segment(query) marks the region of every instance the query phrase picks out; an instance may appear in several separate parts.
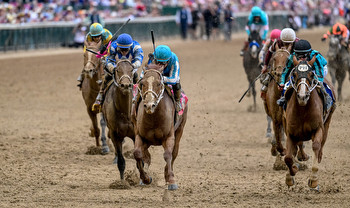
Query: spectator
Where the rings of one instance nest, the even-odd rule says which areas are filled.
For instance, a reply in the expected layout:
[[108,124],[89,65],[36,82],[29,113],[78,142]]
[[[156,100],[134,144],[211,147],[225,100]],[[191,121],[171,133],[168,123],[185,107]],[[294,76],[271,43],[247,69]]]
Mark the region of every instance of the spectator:
[[219,4],[214,4],[213,7],[213,19],[212,28],[213,38],[214,40],[218,39],[219,35],[220,18],[221,10],[219,6],[217,5]]
[[231,4],[227,4],[225,9],[224,12],[224,36],[226,41],[230,41],[231,40],[232,26],[234,18],[233,12],[231,6]]
[[214,13],[213,9],[211,5],[206,5],[206,9],[203,12],[203,16],[205,23],[205,31],[207,40],[210,40],[211,32],[212,32],[213,20]]
[[193,3],[191,6],[192,23],[190,27],[190,31],[192,39],[196,40],[198,38],[197,35],[197,29],[198,23],[200,19],[200,13],[198,7],[196,3]]
[[189,25],[193,24],[192,23],[192,17],[191,12],[187,5],[188,4],[181,4],[179,10],[177,10],[176,15],[176,24],[181,26],[180,27],[181,36],[183,40],[187,39],[187,33]]

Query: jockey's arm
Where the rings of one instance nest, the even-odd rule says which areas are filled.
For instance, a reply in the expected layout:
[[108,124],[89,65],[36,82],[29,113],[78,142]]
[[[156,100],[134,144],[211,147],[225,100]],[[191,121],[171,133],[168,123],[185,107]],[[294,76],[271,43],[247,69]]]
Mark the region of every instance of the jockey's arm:
[[177,83],[178,83],[179,79],[179,76],[180,68],[178,60],[176,60],[175,63],[168,67],[171,67],[169,74],[169,76],[163,76],[164,83],[167,84],[173,85]]
[[289,74],[291,70],[294,66],[293,62],[291,58],[289,58],[287,62],[286,66],[283,71],[281,76],[280,85],[284,85],[286,81],[286,78]]
[[133,48],[133,57],[134,57],[132,61],[133,66],[136,71],[139,67],[141,67],[143,59],[144,56],[143,51],[140,45],[139,44],[135,44],[135,46]]

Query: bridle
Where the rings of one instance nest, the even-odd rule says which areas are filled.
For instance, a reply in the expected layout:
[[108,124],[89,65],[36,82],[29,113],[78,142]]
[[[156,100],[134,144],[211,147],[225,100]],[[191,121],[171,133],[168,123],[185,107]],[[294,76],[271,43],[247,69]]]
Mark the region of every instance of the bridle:
[[[306,93],[308,95],[312,94],[311,93],[316,87],[318,83],[318,77],[314,71],[310,71],[312,72],[314,76],[312,77],[315,77],[311,80],[307,77],[298,77],[298,79],[296,80],[294,80],[293,73],[296,69],[297,70],[296,73],[301,72],[305,72],[300,70],[306,70],[306,72],[308,71],[312,68],[311,67],[310,65],[306,63],[301,63],[303,64],[299,64],[295,67],[293,69],[291,72],[291,76],[290,78],[291,82],[290,83],[294,90],[298,93],[298,89],[301,85],[305,85],[307,90]],[[296,82],[298,84],[295,86]],[[311,83],[311,85],[307,84],[310,83]],[[307,67],[307,69],[304,68]],[[309,82],[306,82],[307,81]]]
[[133,82],[131,77],[129,75],[125,74],[124,74],[120,77],[119,78],[118,73],[116,73],[118,65],[123,62],[127,62],[128,63],[132,66],[131,62],[129,61],[131,60],[126,59],[123,59],[119,60],[116,64],[115,70],[113,70],[113,80],[114,84],[118,87],[120,87],[119,83],[125,78],[129,80],[131,84]]
[[[149,90],[149,89],[144,93],[142,95],[142,91],[138,85],[138,90],[141,96],[142,100],[144,100],[144,97],[148,94],[150,93],[151,94],[156,98],[155,105],[156,106],[158,105],[160,101],[163,97],[164,92],[165,88],[163,81],[162,81],[161,82],[161,88],[160,92],[158,94],[152,90]],[[155,72],[159,75],[160,79],[160,80],[163,80],[163,76],[162,73],[157,70],[152,69],[148,69],[145,73],[146,74],[148,72]]]

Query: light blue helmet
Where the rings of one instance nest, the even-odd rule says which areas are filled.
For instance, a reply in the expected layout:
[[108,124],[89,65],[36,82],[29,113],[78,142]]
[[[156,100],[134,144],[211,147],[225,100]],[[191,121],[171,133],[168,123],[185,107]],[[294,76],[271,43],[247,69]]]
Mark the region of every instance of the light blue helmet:
[[117,39],[117,46],[121,48],[127,48],[131,47],[132,43],[133,43],[133,39],[132,38],[129,34],[123,33],[124,34],[120,34]]
[[263,11],[259,8],[261,7],[255,6],[251,9],[251,14],[253,17],[257,16],[261,17],[261,12]]
[[99,36],[103,33],[104,30],[102,25],[98,23],[93,23],[90,27],[90,34],[92,37]]
[[154,54],[155,56],[156,61],[160,62],[164,62],[169,61],[170,57],[171,59],[172,53],[169,47],[165,45],[159,45],[155,50]]

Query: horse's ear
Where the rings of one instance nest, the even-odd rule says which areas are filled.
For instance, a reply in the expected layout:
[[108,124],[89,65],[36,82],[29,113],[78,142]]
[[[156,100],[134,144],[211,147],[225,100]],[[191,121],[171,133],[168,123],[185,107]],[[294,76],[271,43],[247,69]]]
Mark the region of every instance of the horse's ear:
[[293,62],[294,66],[297,66],[300,62],[300,60],[299,62],[294,54],[293,56]]
[[280,49],[279,45],[278,45],[276,41],[276,45],[275,48],[276,46],[275,50],[276,48],[275,52],[276,51]]
[[308,63],[311,67],[316,60],[316,55],[314,55],[312,59],[308,62]]
[[89,43],[86,38],[84,41],[84,44],[85,46],[89,46]]

